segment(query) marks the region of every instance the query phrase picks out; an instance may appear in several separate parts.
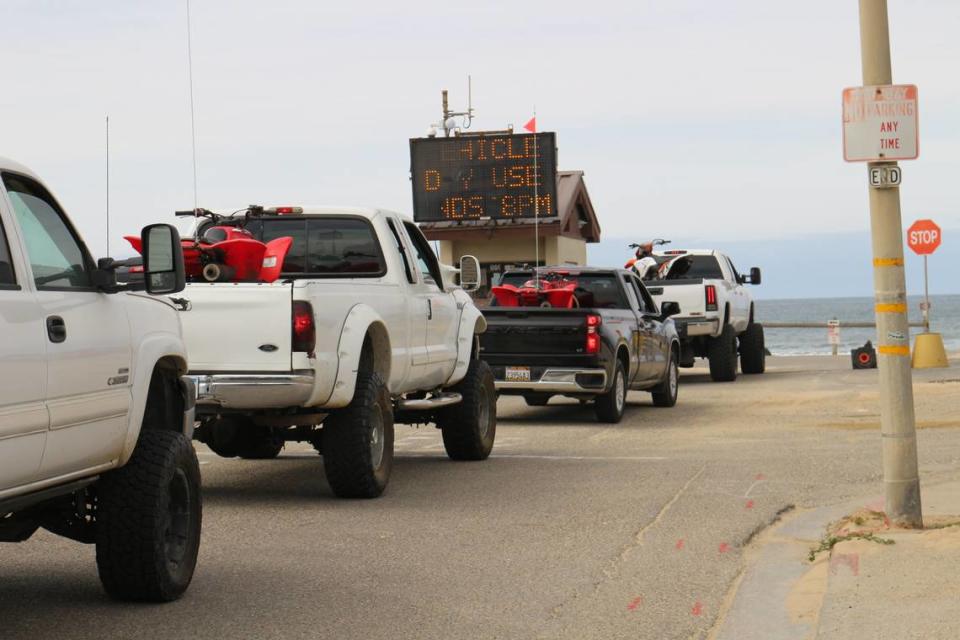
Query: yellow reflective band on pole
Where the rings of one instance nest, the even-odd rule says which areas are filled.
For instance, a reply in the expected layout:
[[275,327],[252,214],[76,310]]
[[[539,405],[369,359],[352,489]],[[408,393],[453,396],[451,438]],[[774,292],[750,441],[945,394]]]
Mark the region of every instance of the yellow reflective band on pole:
[[879,304],[875,305],[875,311],[879,313],[907,313],[907,308],[906,304],[902,303],[895,303],[893,304]]
[[901,258],[875,258],[873,261],[873,267],[882,267],[903,266],[905,261]]
[[878,347],[878,353],[885,355],[895,355],[909,357],[910,355],[910,348],[907,346],[882,345]]

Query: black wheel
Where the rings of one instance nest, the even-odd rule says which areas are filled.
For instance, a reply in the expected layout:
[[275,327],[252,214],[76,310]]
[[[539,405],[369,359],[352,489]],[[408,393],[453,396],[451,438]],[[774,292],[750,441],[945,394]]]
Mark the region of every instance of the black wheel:
[[596,397],[595,406],[595,412],[598,419],[603,422],[610,423],[617,423],[621,421],[625,409],[627,392],[627,386],[626,377],[622,363],[618,357],[616,363],[610,389],[606,392]]
[[668,365],[665,379],[655,388],[651,392],[654,405],[658,407],[673,407],[677,403],[679,384],[679,365],[676,353],[671,350],[671,356]]
[[744,333],[739,336],[739,348],[741,364],[741,368],[744,374],[761,374],[765,372],[765,361],[766,355],[764,331],[762,324],[751,322]]
[[437,416],[437,426],[441,429],[444,446],[449,458],[453,460],[477,461],[486,459],[491,453],[495,439],[497,418],[496,411],[496,393],[493,374],[486,362],[475,358],[471,362],[464,378],[450,390],[461,394],[463,398],[461,403],[442,409]]
[[523,396],[525,401],[528,406],[535,407],[539,407],[546,406],[551,398],[551,396],[544,394],[538,394],[534,395],[532,394]]
[[394,448],[394,428],[392,407],[388,391],[384,382],[377,373],[360,371],[357,376],[357,382],[353,399],[349,406],[330,415],[324,423],[322,431],[322,446],[326,479],[335,495],[344,498],[373,498],[381,495],[387,485],[392,467]]
[[708,347],[708,356],[710,373],[712,381],[723,382],[735,381],[737,375],[738,360],[737,347],[737,337],[732,325],[725,325],[720,336],[709,340]]
[[199,466],[192,444],[180,433],[162,430],[146,430],[141,432],[135,451],[125,466],[104,475],[97,486],[97,512],[96,559],[100,578],[109,596],[123,600],[165,602],[179,598],[190,584],[195,568],[199,546],[202,515]]

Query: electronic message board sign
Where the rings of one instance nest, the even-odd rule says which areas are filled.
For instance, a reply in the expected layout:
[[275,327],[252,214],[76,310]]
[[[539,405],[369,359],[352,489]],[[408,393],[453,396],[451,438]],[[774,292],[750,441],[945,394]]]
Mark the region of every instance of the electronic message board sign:
[[549,217],[557,215],[556,190],[556,145],[554,132],[532,134],[482,134],[454,137],[418,138],[410,140],[414,219],[419,222],[474,220],[483,218],[498,219]]

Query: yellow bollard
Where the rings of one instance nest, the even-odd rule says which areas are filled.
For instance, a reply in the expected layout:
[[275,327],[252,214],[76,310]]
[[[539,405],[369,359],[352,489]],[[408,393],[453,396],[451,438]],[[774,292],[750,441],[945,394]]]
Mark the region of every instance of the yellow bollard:
[[912,365],[914,369],[929,368],[947,368],[949,365],[941,335],[938,333],[921,333],[916,335],[912,360]]

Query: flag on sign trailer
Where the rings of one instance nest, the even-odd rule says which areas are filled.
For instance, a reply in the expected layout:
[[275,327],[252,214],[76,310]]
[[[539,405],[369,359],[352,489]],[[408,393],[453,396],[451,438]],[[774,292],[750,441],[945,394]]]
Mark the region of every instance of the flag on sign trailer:
[[536,116],[534,116],[522,127],[531,133],[536,133]]

